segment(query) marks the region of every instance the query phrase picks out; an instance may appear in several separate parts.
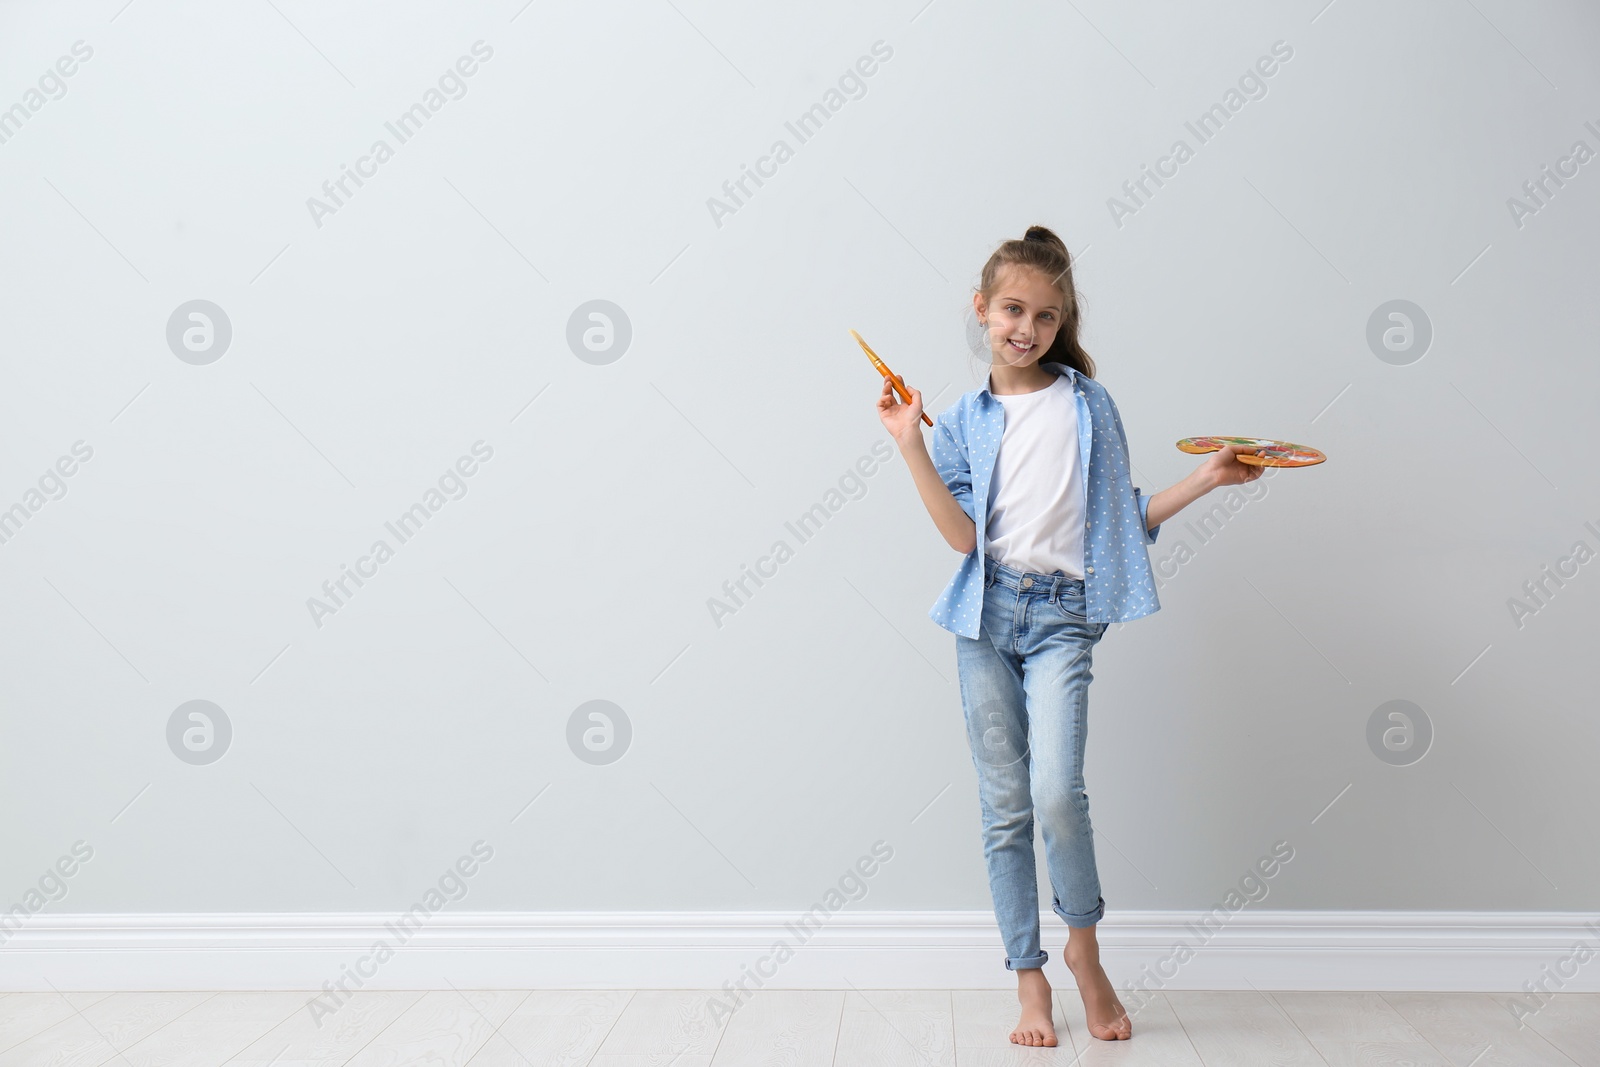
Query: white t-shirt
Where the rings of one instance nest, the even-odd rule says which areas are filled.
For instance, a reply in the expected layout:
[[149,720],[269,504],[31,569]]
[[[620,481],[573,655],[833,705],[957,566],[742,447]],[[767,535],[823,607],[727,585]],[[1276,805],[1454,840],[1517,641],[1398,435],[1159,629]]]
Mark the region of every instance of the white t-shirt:
[[1086,494],[1081,472],[1076,399],[1067,376],[1061,375],[1047,388],[1019,395],[993,395],[1005,408],[1005,424],[990,487],[985,553],[1017,571],[1045,574],[1059,570],[1069,577],[1083,578]]

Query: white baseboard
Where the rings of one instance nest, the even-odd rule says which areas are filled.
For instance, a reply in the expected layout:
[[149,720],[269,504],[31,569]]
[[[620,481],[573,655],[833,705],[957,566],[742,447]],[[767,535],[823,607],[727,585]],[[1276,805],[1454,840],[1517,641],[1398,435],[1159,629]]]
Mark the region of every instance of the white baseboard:
[[[801,931],[799,914],[765,912],[451,912],[448,907],[418,920],[407,941],[394,932],[398,915],[362,913],[34,914],[15,928],[0,928],[0,990],[315,990],[343,980],[347,989],[522,988],[715,989],[744,980],[746,988],[1015,988],[992,912],[967,911],[815,913],[809,938]],[[1108,915],[1098,928],[1103,961],[1117,988],[1358,990],[1523,992],[1532,981],[1550,992],[1600,992],[1600,915],[1546,912],[1255,911],[1248,908],[1202,927],[1203,913],[1123,912]],[[1050,976],[1067,979],[1061,956],[1067,928],[1053,912],[1040,916]],[[370,954],[379,940],[395,946],[392,957],[380,963]],[[768,956],[780,940],[791,946],[792,957],[780,962]],[[1195,948],[1187,959],[1171,957],[1180,943]]]

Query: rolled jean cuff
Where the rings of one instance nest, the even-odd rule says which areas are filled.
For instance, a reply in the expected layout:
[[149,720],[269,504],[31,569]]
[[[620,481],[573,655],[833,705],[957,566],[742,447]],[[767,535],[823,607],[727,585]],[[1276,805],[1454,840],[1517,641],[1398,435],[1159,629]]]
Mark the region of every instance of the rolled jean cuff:
[[1104,902],[1103,897],[1098,900],[1096,907],[1091,911],[1082,915],[1077,915],[1066,911],[1057,903],[1052,904],[1053,911],[1064,920],[1069,927],[1080,928],[1093,926],[1100,922],[1104,914]]
[[1008,956],[1004,964],[1008,970],[1042,968],[1049,958],[1048,952],[1042,950],[1037,956],[1012,958]]

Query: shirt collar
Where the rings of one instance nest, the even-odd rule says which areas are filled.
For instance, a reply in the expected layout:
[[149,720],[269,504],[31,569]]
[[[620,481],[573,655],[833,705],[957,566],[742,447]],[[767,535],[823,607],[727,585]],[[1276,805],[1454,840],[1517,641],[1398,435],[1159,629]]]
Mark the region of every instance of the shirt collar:
[[[1069,387],[1076,391],[1077,387],[1077,371],[1068,365],[1052,362],[1038,364],[1042,369],[1059,376],[1064,376],[1068,379]],[[981,391],[984,396],[992,398],[994,394],[990,390],[992,383],[992,371],[985,379],[985,383]]]

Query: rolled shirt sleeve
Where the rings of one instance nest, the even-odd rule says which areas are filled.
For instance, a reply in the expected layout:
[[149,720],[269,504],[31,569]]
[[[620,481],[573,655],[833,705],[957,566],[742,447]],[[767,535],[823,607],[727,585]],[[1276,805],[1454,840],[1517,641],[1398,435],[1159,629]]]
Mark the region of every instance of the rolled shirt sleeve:
[[1155,544],[1160,528],[1159,523],[1154,529],[1148,528],[1148,510],[1150,498],[1142,493],[1138,487],[1134,487],[1133,491],[1139,506],[1140,523],[1141,529],[1145,531],[1145,544]]
[[973,503],[970,466],[966,449],[957,436],[956,409],[952,407],[938,417],[934,433],[933,462],[941,479],[968,517],[976,523],[977,518]]

